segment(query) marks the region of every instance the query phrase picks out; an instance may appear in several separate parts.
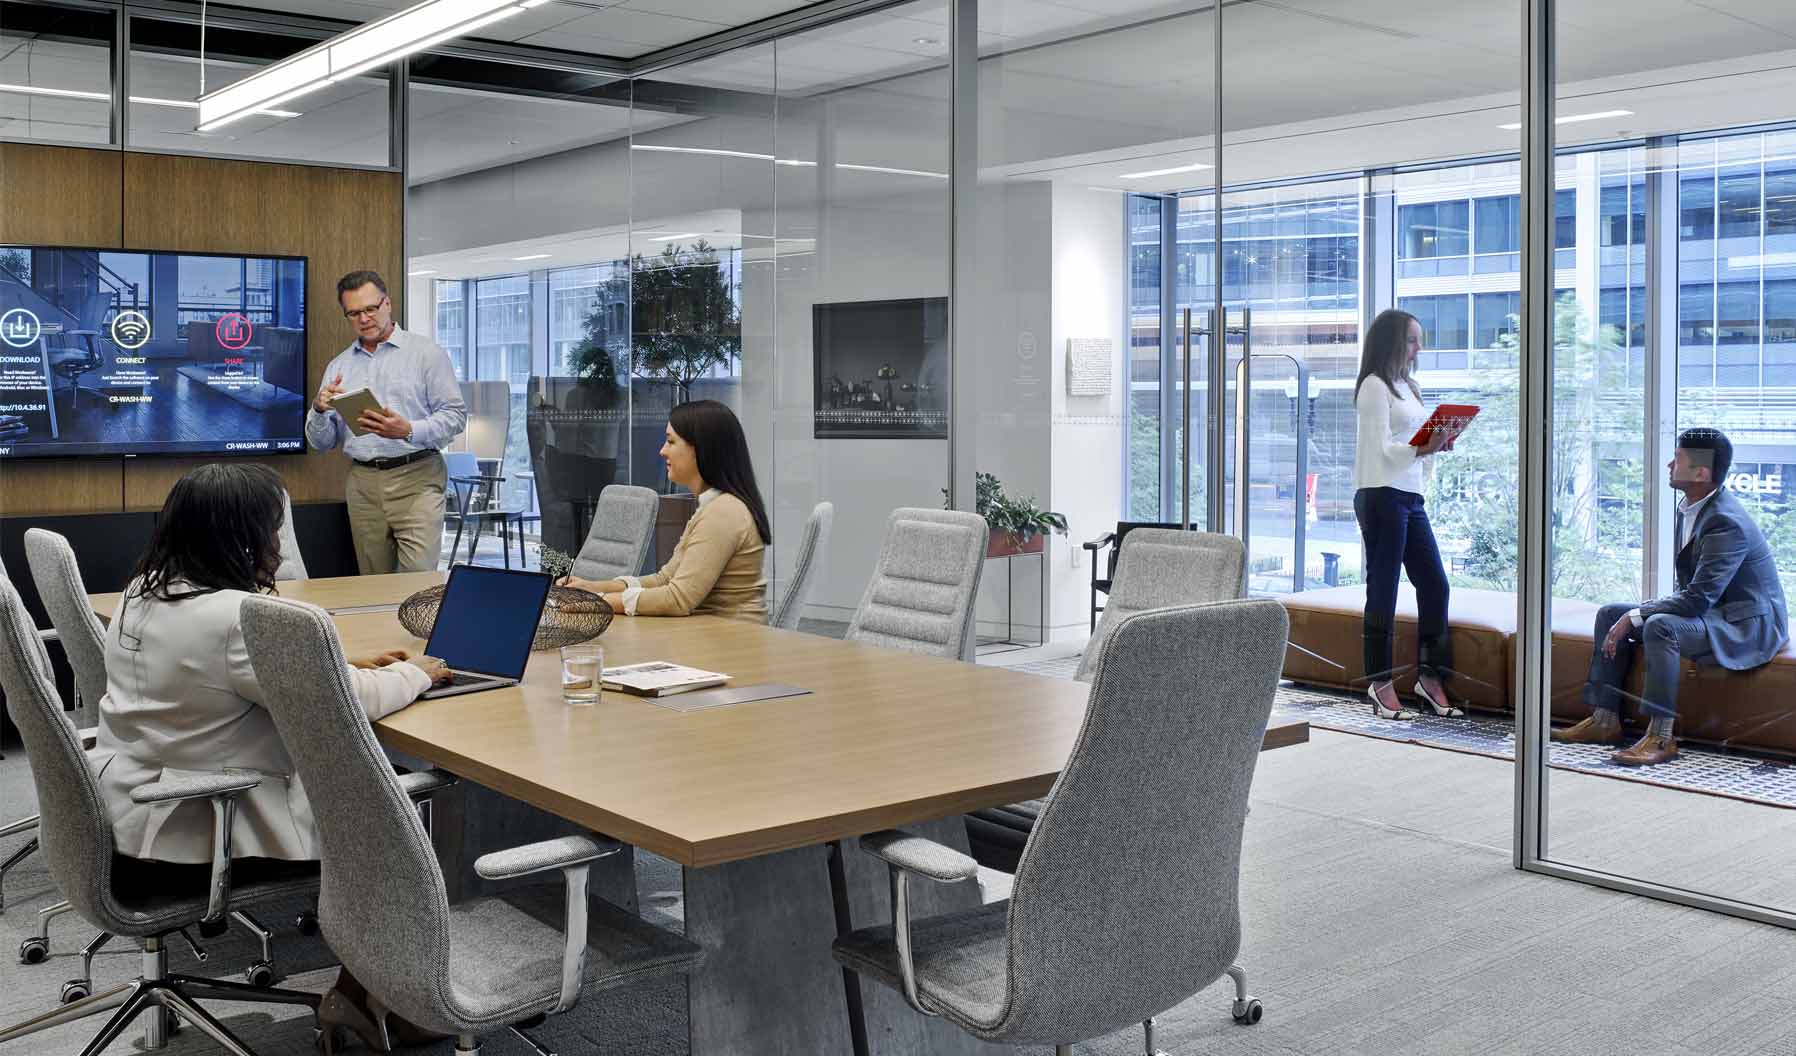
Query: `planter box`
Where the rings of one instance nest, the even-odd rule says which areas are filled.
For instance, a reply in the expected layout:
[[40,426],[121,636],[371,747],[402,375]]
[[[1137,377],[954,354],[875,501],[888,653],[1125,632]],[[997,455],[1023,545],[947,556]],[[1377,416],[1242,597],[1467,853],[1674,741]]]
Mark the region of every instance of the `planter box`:
[[1043,551],[1046,540],[1045,533],[1035,533],[1025,540],[1014,533],[995,531],[989,532],[986,559],[992,559],[1017,555],[1039,553]]

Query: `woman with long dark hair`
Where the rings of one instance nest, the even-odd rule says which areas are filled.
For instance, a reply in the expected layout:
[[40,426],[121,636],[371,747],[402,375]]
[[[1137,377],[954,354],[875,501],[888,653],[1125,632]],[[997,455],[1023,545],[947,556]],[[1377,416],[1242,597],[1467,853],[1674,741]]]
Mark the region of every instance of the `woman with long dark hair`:
[[766,621],[763,557],[771,539],[770,524],[756,482],[745,434],[735,414],[725,405],[710,399],[682,403],[671,410],[661,451],[669,479],[698,497],[699,508],[687,525],[669,560],[654,575],[595,582],[569,577],[564,583],[602,595],[616,614],[678,616],[700,613]]
[[1355,395],[1358,431],[1354,474],[1356,515],[1365,548],[1366,599],[1363,629],[1363,657],[1368,696],[1375,716],[1388,719],[1413,719],[1416,713],[1403,709],[1394,684],[1393,633],[1400,571],[1406,570],[1416,593],[1420,639],[1418,673],[1414,692],[1418,701],[1437,716],[1463,715],[1445,693],[1444,682],[1452,670],[1447,620],[1449,585],[1424,505],[1423,491],[1433,456],[1451,445],[1449,433],[1436,430],[1420,447],[1408,443],[1430,416],[1412,372],[1424,338],[1420,322],[1409,313],[1393,309],[1381,312],[1367,330]]
[[[213,817],[207,802],[137,804],[129,793],[138,785],[188,773],[246,769],[261,776],[261,784],[237,798],[233,850],[237,857],[316,860],[320,850],[307,797],[262,698],[239,625],[239,608],[245,596],[274,592],[283,510],[282,480],[271,469],[253,464],[209,464],[189,472],[175,484],[163,506],[152,537],[104,638],[108,688],[99,705],[98,738],[89,758],[113,823],[117,851],[129,858],[204,866],[212,861]],[[442,662],[395,651],[351,662],[352,687],[371,720],[399,710],[448,674]]]

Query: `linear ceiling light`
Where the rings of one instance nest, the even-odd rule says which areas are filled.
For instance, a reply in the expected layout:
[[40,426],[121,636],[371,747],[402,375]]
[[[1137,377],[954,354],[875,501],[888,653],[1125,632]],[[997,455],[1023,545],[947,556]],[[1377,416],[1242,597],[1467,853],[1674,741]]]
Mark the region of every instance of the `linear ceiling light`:
[[427,0],[404,11],[346,32],[199,98],[198,131],[212,131],[250,114],[469,33],[548,1],[544,0]]
[[[1554,125],[1562,125],[1597,120],[1629,116],[1633,116],[1633,111],[1622,109],[1612,110],[1556,117],[1554,121]],[[1497,126],[1502,130],[1509,131],[1519,131],[1524,126],[1519,122]]]
[[[40,86],[0,83],[0,93],[24,94],[50,97],[100,101],[110,101],[111,95],[104,92],[49,88]],[[132,96],[128,99],[134,104],[189,109],[197,109],[199,104],[194,101],[188,101],[138,96]],[[299,112],[263,109],[256,112],[264,116],[290,118],[302,116]]]
[[[728,149],[651,144],[631,144],[631,150],[638,151],[687,154],[738,158],[761,161],[770,161],[777,165],[793,167],[816,167],[818,163],[811,160],[778,158],[770,154]],[[881,173],[940,179],[950,179],[949,173],[842,162],[835,162],[834,167],[841,170]]]
[[1125,174],[1121,174],[1118,178],[1123,179],[1143,179],[1206,170],[1212,168],[1211,165],[1199,162],[1181,166]]

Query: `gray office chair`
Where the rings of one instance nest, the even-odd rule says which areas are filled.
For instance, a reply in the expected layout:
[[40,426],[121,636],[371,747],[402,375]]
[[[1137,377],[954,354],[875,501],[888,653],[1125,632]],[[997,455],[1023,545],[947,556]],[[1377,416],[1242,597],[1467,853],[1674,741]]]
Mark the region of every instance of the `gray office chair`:
[[791,580],[785,593],[769,616],[768,626],[791,630],[797,630],[814,579],[814,575],[826,549],[833,522],[833,505],[828,502],[817,503],[807,522],[794,563]]
[[1124,537],[1107,603],[1074,677],[1081,682],[1090,682],[1102,644],[1122,618],[1144,610],[1235,599],[1245,596],[1246,551],[1241,539],[1231,535],[1139,527]]
[[891,514],[877,567],[845,634],[846,639],[914,652],[972,661],[976,655],[975,604],[990,531],[984,518],[964,511],[900,508]]
[[1240,1023],[1258,1022],[1261,1005],[1247,994],[1245,972],[1234,962],[1240,943],[1238,896],[1240,848],[1251,782],[1281,670],[1288,623],[1282,606],[1273,600],[1245,600],[1144,612],[1120,620],[1102,646],[1083,727],[1024,852],[1010,899],[973,910],[912,921],[907,912],[907,881],[962,882],[977,876],[974,859],[932,841],[891,830],[860,838],[860,847],[889,864],[894,923],[860,929],[836,941],[833,954],[845,967],[899,990],[916,1011],[949,1020],[982,1040],[1015,1045],[1050,1045],[1069,1056],[1073,1044],[1140,1022],[1147,1028],[1147,1052],[1155,1053],[1154,1018],[1228,973],[1237,985],[1233,1013]]
[[[365,986],[383,1030],[387,1016],[394,1013],[427,1030],[456,1035],[460,1056],[479,1053],[478,1035],[572,1008],[587,988],[608,988],[655,976],[690,971],[701,951],[683,938],[587,895],[588,863],[622,849],[606,837],[568,836],[485,855],[474,864],[481,877],[501,880],[558,870],[565,889],[522,888],[450,906],[434,850],[399,786],[343,673],[344,658],[329,615],[313,607],[272,597],[250,597],[242,605],[242,632],[268,708],[304,782],[333,792],[312,802],[323,852],[320,915],[325,935],[346,968]],[[566,929],[543,924],[561,911]],[[325,1037],[325,1052],[334,1051],[335,1037]]]
[[[102,931],[82,952],[83,977],[65,985],[61,1007],[0,1031],[0,1043],[103,1012],[117,1010],[82,1053],[98,1056],[143,1012],[151,1011],[143,1047],[163,1048],[171,1016],[188,1022],[234,1056],[252,1056],[248,1048],[197,1002],[217,1000],[318,1005],[317,995],[167,973],[166,941],[191,926],[221,923],[229,913],[317,891],[317,869],[303,862],[232,869],[231,836],[235,797],[258,784],[259,778],[239,772],[189,776],[141,785],[131,793],[136,802],[195,801],[212,805],[216,836],[210,879],[196,890],[160,889],[150,875],[115,884],[115,874],[144,866],[116,854],[111,820],[87,764],[76,730],[63,713],[50,672],[49,661],[13,584],[0,580],[0,690],[28,751],[41,815],[40,830],[51,877],[83,917]],[[143,974],[136,980],[91,994],[91,959],[114,936],[141,942]]]
[[659,495],[651,489],[639,486],[613,484],[602,489],[586,538],[572,566],[572,574],[583,579],[604,581],[640,574],[652,544],[659,505]]
[[280,533],[281,561],[275,576],[277,581],[305,580],[309,578],[301,551],[293,518],[292,504],[289,492],[282,488],[283,517]]
[[[38,827],[38,815],[31,815],[0,826],[0,838],[32,832],[32,837],[18,847],[0,863],[0,913],[4,913],[4,876],[39,849],[39,842],[35,834]],[[39,963],[47,956],[47,941],[41,950],[36,948],[38,944],[28,939],[21,949],[21,961],[28,964]],[[58,637],[53,629],[36,631],[41,641],[51,641]],[[39,934],[47,934],[47,922],[58,912],[51,912],[40,918]],[[9,579],[4,565],[0,565],[0,582]],[[53,905],[50,910],[58,909]]]

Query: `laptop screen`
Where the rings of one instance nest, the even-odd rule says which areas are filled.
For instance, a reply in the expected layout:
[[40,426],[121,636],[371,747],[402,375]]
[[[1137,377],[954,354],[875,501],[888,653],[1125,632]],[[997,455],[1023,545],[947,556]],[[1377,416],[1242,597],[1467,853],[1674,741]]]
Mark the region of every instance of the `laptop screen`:
[[453,669],[517,680],[523,677],[535,631],[552,581],[547,574],[464,565],[453,566],[426,651],[430,655],[442,660]]

